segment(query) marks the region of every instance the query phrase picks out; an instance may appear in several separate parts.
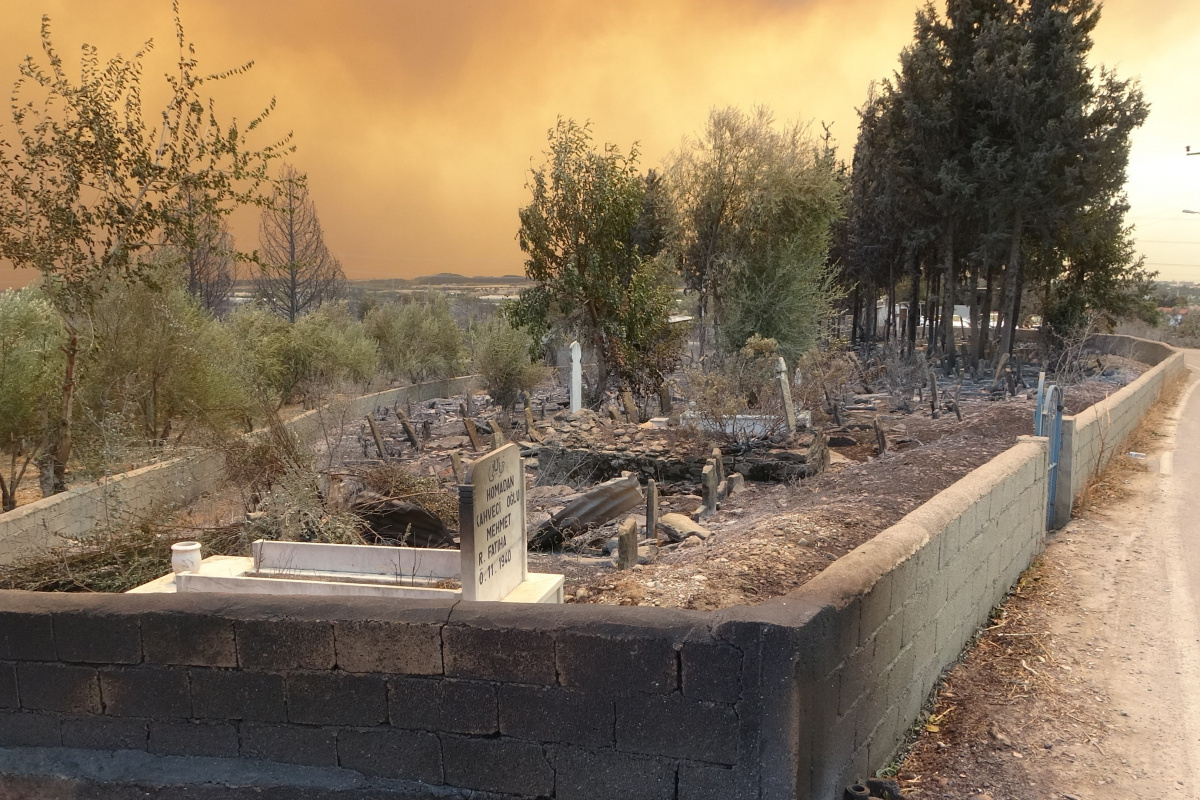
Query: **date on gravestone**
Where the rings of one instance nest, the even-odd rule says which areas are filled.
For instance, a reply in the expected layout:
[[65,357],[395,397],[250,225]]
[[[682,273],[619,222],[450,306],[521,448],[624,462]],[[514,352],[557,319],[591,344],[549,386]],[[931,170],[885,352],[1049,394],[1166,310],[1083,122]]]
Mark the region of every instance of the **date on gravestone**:
[[468,600],[500,601],[525,580],[527,571],[527,554],[525,516],[525,482],[519,447],[511,442],[473,463],[468,483],[459,487],[461,565],[463,598]]

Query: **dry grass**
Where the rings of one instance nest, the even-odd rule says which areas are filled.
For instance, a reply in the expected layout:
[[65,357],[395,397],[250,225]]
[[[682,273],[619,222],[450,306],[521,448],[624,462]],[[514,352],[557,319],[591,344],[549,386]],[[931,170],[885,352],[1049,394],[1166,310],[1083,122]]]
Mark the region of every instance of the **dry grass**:
[[397,500],[414,504],[438,517],[450,528],[457,528],[459,516],[458,511],[458,498],[445,490],[438,478],[418,476],[401,463],[390,462],[357,472],[367,488],[391,500]]
[[200,541],[205,555],[247,555],[249,547],[241,525],[199,529],[156,524],[148,517],[124,527],[98,531],[74,544],[57,547],[0,568],[0,588],[37,591],[78,592],[123,592],[171,572],[170,546],[175,542],[189,540]]
[[1161,432],[1168,415],[1174,413],[1180,399],[1190,383],[1190,373],[1184,372],[1172,379],[1164,388],[1158,399],[1138,426],[1120,446],[1120,452],[1113,453],[1104,469],[1090,478],[1085,484],[1075,501],[1072,515],[1077,516],[1099,507],[1123,500],[1129,495],[1130,476],[1148,469],[1147,461],[1130,458],[1125,453],[1134,452],[1153,454],[1159,449],[1158,441],[1164,436]]

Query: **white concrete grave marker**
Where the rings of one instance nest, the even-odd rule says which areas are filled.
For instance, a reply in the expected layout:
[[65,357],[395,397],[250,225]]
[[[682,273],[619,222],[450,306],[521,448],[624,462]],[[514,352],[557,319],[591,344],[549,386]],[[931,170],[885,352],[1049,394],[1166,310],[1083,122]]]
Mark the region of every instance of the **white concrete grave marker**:
[[525,481],[519,446],[509,443],[473,463],[469,483],[459,487],[459,503],[462,591],[464,600],[500,601],[525,580],[527,573],[527,554],[525,512]]
[[786,362],[781,356],[776,359],[776,374],[781,394],[787,428],[790,435],[794,435],[797,431],[797,420],[790,387],[787,378],[787,369]]
[[574,340],[570,345],[571,364],[570,379],[570,413],[574,414],[581,410],[582,398],[582,360],[580,344]]

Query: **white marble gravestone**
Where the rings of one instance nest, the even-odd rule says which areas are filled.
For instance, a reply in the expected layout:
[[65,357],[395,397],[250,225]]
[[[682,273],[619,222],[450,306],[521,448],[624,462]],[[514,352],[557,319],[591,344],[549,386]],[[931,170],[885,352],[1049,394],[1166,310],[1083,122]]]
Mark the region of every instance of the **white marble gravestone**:
[[469,482],[459,487],[459,504],[462,595],[465,600],[502,600],[527,578],[527,555],[525,513],[525,482],[519,447],[511,442],[478,460],[472,466]]
[[570,413],[574,414],[581,409],[582,391],[582,360],[580,344],[574,340],[570,345],[571,364],[570,379]]

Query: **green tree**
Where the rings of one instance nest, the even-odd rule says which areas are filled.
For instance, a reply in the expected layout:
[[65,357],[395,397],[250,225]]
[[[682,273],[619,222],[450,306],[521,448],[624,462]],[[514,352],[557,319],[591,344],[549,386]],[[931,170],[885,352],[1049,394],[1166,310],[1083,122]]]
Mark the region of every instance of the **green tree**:
[[831,299],[831,276],[827,266],[833,223],[841,216],[844,191],[841,170],[829,137],[819,142],[802,125],[776,127],[770,110],[761,106],[748,114],[734,107],[712,111],[705,132],[672,155],[669,173],[681,220],[675,251],[687,287],[699,293],[701,316],[711,318],[717,330],[717,342],[725,353],[737,352],[753,334],[776,339],[783,354],[791,359],[810,346]]
[[87,416],[111,428],[126,428],[134,438],[157,446],[198,427],[219,435],[243,418],[249,401],[242,383],[230,379],[228,367],[236,358],[237,343],[227,328],[211,316],[188,291],[169,263],[163,264],[163,276],[155,284],[113,285],[96,304],[90,317],[89,344],[81,358],[83,376],[77,399],[88,412]]
[[302,399],[309,406],[330,388],[346,383],[364,386],[376,374],[378,363],[377,346],[359,321],[355,320],[344,304],[327,304],[291,324],[263,307],[244,307],[230,314],[227,323],[239,345],[240,358],[233,368],[253,393],[258,403],[272,410],[277,410],[287,403]]
[[452,314],[447,296],[439,292],[430,292],[410,302],[402,303],[386,303],[373,307],[366,313],[363,322],[366,331],[377,344],[382,368],[393,376],[403,376],[414,383],[434,379],[447,378],[459,374],[463,366],[464,352],[463,335]]
[[526,274],[534,283],[509,310],[510,319],[519,327],[527,327],[536,341],[544,342],[555,329],[580,336],[590,343],[598,365],[598,391],[602,391],[612,372],[633,389],[661,381],[662,354],[652,355],[666,340],[672,292],[660,263],[642,253],[638,242],[655,240],[646,207],[647,180],[638,173],[636,144],[626,156],[615,145],[607,144],[599,151],[594,148],[589,125],[560,118],[550,133],[546,163],[532,170],[528,185],[532,202],[520,210],[519,245],[527,255]]
[[506,418],[522,392],[530,392],[549,374],[544,366],[530,362],[530,351],[534,342],[524,331],[513,327],[501,316],[496,316],[475,330],[473,336],[474,369],[479,376],[484,389],[502,410]]
[[72,421],[81,331],[96,302],[113,282],[145,280],[145,260],[140,257],[165,242],[177,241],[190,212],[224,217],[236,204],[255,201],[268,161],[285,149],[286,140],[254,151],[246,139],[262,122],[272,106],[245,125],[219,122],[212,101],[200,92],[206,84],[245,72],[249,64],[213,76],[199,72],[193,46],[187,41],[175,7],[178,54],[175,71],[167,77],[167,103],[146,122],[143,112],[142,60],[151,43],[128,59],[118,55],[102,63],[95,47],[84,46],[80,72],[72,75],[52,45],[49,18],[42,17],[43,65],[31,56],[22,62],[13,92],[11,122],[0,131],[0,255],[18,267],[39,270],[42,290],[60,316],[64,332],[64,366],[59,403],[52,413],[52,440],[44,459],[52,492],[65,489],[65,469],[72,450]]
[[8,290],[0,293],[0,451],[8,456],[7,476],[0,472],[0,510],[9,511],[16,507],[16,494],[29,466],[45,446],[47,437],[46,418],[57,388],[55,379],[61,368],[61,327],[52,305],[33,288],[19,291]]

